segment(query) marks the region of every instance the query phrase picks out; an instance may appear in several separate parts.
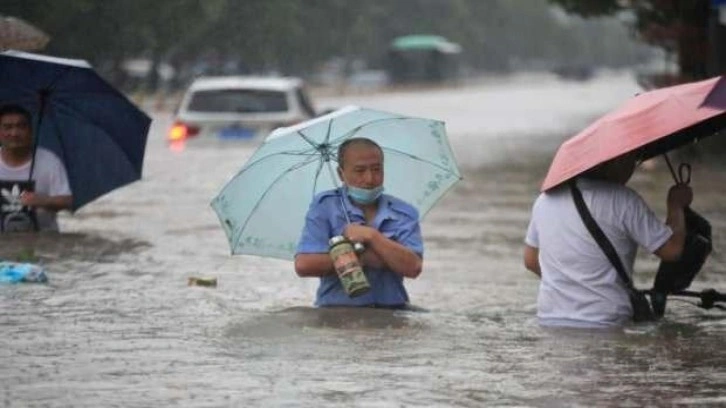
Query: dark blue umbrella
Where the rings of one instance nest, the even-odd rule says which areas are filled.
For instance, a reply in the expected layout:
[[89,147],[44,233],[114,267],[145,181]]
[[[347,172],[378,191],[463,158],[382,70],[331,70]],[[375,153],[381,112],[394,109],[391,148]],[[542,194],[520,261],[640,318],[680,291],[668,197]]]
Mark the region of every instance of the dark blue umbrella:
[[122,94],[99,76],[86,61],[58,58],[14,51],[0,52],[0,104],[18,104],[29,110],[35,117],[35,143],[52,151],[62,160],[66,167],[73,196],[73,206],[74,210],[115,189],[141,178],[146,141],[151,119],[134,105]]

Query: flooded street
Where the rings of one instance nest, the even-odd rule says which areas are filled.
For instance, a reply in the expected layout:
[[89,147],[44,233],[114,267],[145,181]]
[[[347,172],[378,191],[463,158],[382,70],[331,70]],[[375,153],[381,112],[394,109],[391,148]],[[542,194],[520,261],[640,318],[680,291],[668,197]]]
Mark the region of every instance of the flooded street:
[[[545,75],[524,75],[455,88],[316,98],[319,110],[351,104],[444,120],[464,177],[421,223],[425,247],[424,271],[418,279],[406,282],[412,302],[426,312],[396,312],[374,309],[312,309],[317,279],[298,279],[290,262],[246,256],[230,256],[228,243],[209,202],[255,150],[253,144],[189,146],[182,151],[171,151],[164,140],[172,117],[166,112],[152,112],[154,120],[147,147],[143,179],[60,219],[62,235],[0,237],[0,258],[33,257],[47,268],[49,285],[0,285],[0,407],[127,407],[360,406],[365,407],[516,406],[520,407],[661,406],[726,406],[726,351],[722,348],[726,327],[726,312],[700,309],[685,301],[670,299],[665,320],[613,333],[545,330],[535,323],[537,279],[522,266],[521,254],[530,208],[558,144],[641,89],[628,73],[606,73],[588,82],[565,82]],[[714,252],[692,288],[726,290],[726,199],[726,167],[717,160],[693,161],[694,208],[711,221],[714,233]],[[666,193],[673,180],[660,160],[650,170],[640,170],[630,182],[664,219]],[[654,257],[640,254],[635,280],[639,287],[650,287],[657,264]],[[190,276],[213,276],[219,280],[216,288],[188,287]]]

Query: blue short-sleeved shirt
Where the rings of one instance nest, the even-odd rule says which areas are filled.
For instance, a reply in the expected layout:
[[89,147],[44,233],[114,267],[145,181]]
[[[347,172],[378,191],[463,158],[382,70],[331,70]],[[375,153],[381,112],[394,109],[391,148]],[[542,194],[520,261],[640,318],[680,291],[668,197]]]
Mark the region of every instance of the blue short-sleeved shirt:
[[[408,302],[408,296],[403,284],[403,277],[391,270],[366,267],[364,271],[371,287],[370,291],[353,299],[347,295],[336,275],[321,276],[315,304],[321,306],[402,306]],[[328,240],[337,235],[342,235],[344,229],[347,224],[339,190],[328,190],[315,196],[307,213],[305,223],[296,253],[328,253]],[[380,197],[378,210],[372,226],[385,236],[407,247],[422,257],[424,252],[420,229],[418,211],[408,203],[389,195],[384,194]],[[346,193],[342,195],[352,224],[366,224],[364,213],[350,202]]]

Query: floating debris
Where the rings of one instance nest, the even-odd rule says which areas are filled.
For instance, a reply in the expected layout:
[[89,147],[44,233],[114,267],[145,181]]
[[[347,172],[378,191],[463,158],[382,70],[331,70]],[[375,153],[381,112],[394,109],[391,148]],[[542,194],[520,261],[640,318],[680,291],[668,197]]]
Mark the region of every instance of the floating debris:
[[188,285],[191,286],[216,287],[217,285],[217,277],[188,277]]

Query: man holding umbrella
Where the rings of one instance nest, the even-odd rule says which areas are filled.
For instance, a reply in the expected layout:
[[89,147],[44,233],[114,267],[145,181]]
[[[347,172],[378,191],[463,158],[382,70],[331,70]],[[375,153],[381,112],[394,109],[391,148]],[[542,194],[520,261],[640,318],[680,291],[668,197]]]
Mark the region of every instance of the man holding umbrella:
[[[7,105],[0,108],[0,182],[2,186],[2,231],[25,230],[58,231],[56,213],[61,210],[70,209],[73,201],[65,167],[55,154],[43,148],[38,147],[33,158],[33,142],[30,112],[18,105]],[[31,189],[13,186],[27,185],[32,182],[35,186]],[[26,206],[30,211],[21,211]]]
[[[541,278],[538,300],[538,317],[541,324],[549,326],[602,327],[620,326],[629,320],[642,321],[662,314],[665,300],[660,297],[688,286],[710,251],[710,228],[707,221],[688,208],[694,196],[689,186],[691,167],[682,163],[677,176],[668,159],[666,152],[717,134],[726,127],[726,78],[716,77],[711,79],[652,90],[638,94],[604,115],[564,142],[557,151],[541,187],[541,193],[534,205],[525,241],[524,264]],[[660,222],[639,195],[625,186],[638,162],[663,155],[676,183],[668,192],[666,223]],[[662,259],[660,271],[668,272],[676,266],[683,278],[674,279],[665,272],[658,302],[658,313],[651,311],[643,292],[637,291],[631,281],[637,246],[642,246]]]
[[[320,277],[320,282],[316,302],[316,306],[356,306],[398,308],[405,307],[408,302],[408,296],[403,284],[403,277],[415,278],[420,274],[422,267],[423,246],[420,232],[418,211],[406,202],[389,195],[383,194],[383,150],[373,141],[366,138],[352,138],[342,143],[338,150],[338,175],[344,187],[323,192],[315,196],[308,212],[295,259],[295,270],[300,277]],[[350,297],[345,293],[328,254],[328,240],[335,235],[343,235],[355,242],[362,242],[367,249],[359,257],[371,287],[370,291],[360,296]],[[350,224],[346,221],[345,211],[349,212]]]
[[633,313],[627,291],[614,266],[593,238],[577,209],[574,197],[579,192],[593,218],[609,240],[625,267],[627,275],[631,276],[638,245],[643,247],[663,260],[670,261],[678,259],[683,249],[686,232],[684,210],[692,201],[692,190],[687,184],[677,184],[669,189],[667,200],[667,218],[665,224],[660,221],[636,192],[625,186],[636,168],[638,152],[630,152],[603,163],[568,182],[543,192],[534,203],[531,219],[525,240],[524,262],[526,267],[541,278],[538,300],[538,318],[541,325],[592,328],[604,328],[621,326],[629,321]]

